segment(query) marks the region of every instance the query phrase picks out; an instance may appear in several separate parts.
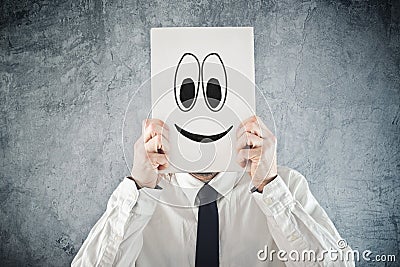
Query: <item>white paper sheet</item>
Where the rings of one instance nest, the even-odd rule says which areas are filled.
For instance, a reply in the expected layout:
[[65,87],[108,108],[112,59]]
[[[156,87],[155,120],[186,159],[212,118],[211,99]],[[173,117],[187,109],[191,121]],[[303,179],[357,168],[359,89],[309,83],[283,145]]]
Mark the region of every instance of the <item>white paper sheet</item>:
[[236,154],[235,148],[236,130],[240,122],[255,114],[254,57],[254,46],[253,27],[233,27],[203,28],[193,27],[191,28],[151,28],[151,69],[152,117],[163,120],[169,127],[169,135],[170,151],[167,156],[171,166],[165,172],[203,172],[242,171],[241,167],[235,162]]

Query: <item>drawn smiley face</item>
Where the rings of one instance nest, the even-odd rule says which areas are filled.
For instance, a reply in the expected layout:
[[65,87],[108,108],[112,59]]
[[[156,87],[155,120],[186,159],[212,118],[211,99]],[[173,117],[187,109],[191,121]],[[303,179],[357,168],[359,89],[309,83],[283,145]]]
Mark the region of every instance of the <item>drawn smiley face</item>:
[[[200,87],[202,88],[203,96],[207,107],[213,112],[219,112],[223,107],[226,101],[228,92],[228,81],[226,69],[222,59],[218,53],[209,53],[203,60],[201,64],[196,56],[191,53],[185,53],[180,59],[175,72],[174,83],[174,95],[176,104],[182,112],[189,112],[195,106],[197,99]],[[226,136],[233,127],[233,125],[229,126],[225,131],[209,135],[194,133],[184,129],[176,124],[174,124],[177,131],[183,136],[193,141],[201,143],[207,143],[214,142]],[[196,61],[198,68],[198,77],[184,77],[178,78],[181,66],[187,60]],[[221,75],[209,75],[205,76],[206,69],[209,62],[213,62],[220,67],[218,72]]]

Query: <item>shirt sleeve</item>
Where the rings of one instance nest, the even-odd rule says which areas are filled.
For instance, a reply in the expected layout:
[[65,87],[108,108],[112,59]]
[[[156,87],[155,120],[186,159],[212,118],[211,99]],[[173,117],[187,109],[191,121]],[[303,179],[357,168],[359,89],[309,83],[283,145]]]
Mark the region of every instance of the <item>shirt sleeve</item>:
[[[341,237],[327,214],[319,204],[310,191],[305,177],[296,171],[292,170],[286,171],[286,170],[279,173],[277,177],[265,186],[262,193],[255,192],[251,194],[263,212],[266,216],[267,222],[272,236],[279,249],[286,252],[284,259],[288,259],[285,263],[289,266],[354,266],[354,262],[351,249]],[[299,258],[296,254],[288,255],[294,251],[298,251]],[[310,254],[314,253],[315,257]]]
[[107,207],[105,212],[93,227],[72,262],[70,266],[134,266],[142,247],[143,241],[142,233],[153,213],[162,190],[145,188],[138,190],[134,181],[126,177],[118,186],[112,194],[108,202]]

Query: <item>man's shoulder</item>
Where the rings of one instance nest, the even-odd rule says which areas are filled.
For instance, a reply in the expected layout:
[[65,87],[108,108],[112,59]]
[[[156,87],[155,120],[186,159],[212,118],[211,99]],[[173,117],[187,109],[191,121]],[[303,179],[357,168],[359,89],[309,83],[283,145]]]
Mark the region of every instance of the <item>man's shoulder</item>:
[[293,176],[298,177],[304,177],[300,172],[294,169],[287,166],[278,165],[277,167],[278,173],[282,178],[285,177],[289,177]]
[[278,173],[281,178],[286,185],[292,193],[293,194],[295,194],[300,191],[304,192],[304,190],[308,190],[308,183],[304,175],[303,175],[298,171],[289,167],[285,166],[279,166],[278,164]]

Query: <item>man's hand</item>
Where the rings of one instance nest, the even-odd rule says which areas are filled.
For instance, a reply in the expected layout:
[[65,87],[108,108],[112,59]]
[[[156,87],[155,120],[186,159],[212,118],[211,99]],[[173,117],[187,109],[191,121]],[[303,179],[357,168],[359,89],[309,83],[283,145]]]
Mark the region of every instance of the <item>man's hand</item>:
[[276,154],[277,142],[276,138],[272,133],[265,125],[258,116],[253,116],[242,122],[237,131],[237,143],[236,147],[237,153],[237,161],[241,167],[247,167],[251,177],[253,185],[257,188],[258,191],[262,191],[264,186],[275,178],[277,174],[277,167]]
[[168,141],[168,127],[163,121],[156,119],[147,119],[143,121],[143,129],[141,137],[135,142],[134,149],[134,160],[131,175],[139,187],[144,187],[155,188],[160,179],[158,174],[158,170],[162,170],[168,167],[168,162],[166,156],[169,150]]

